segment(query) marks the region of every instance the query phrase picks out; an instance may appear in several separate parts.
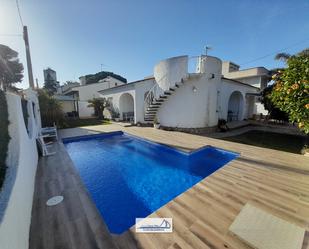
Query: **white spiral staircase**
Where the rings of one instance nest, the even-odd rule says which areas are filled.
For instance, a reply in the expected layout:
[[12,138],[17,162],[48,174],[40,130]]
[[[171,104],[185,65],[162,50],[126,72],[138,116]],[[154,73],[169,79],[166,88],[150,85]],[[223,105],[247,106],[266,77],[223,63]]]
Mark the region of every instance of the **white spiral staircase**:
[[180,82],[175,83],[174,86],[169,88],[169,90],[163,90],[158,83],[155,83],[155,84],[149,91],[145,99],[144,104],[144,121],[147,122],[152,122],[154,121],[158,111],[164,102],[172,95],[176,92],[179,87],[183,85],[187,77],[183,78],[182,78]]

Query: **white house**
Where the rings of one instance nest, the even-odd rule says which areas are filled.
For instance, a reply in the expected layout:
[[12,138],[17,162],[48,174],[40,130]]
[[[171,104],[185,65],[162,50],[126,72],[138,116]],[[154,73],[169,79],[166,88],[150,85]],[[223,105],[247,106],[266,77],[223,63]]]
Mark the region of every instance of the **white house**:
[[105,78],[96,83],[86,84],[82,77],[81,78],[81,85],[72,87],[66,91],[65,90],[64,95],[69,95],[73,96],[81,101],[87,101],[91,99],[96,98],[100,96],[98,92],[99,91],[113,87],[126,84],[126,83],[115,78],[111,76],[109,76]]
[[227,78],[232,79],[234,79],[251,85],[260,88],[262,91],[266,86],[270,79],[269,71],[266,68],[262,67],[258,67],[241,70],[240,71],[240,66],[234,63],[229,61],[226,61],[222,63],[222,75]]
[[62,110],[65,114],[69,116],[71,112],[71,115],[73,115],[72,112],[77,112],[78,110],[78,100],[74,99],[72,96],[58,95],[54,95],[53,97],[61,104]]
[[[204,55],[197,58],[196,69],[193,73],[188,72],[188,68],[189,56],[184,56],[174,57],[159,62],[154,68],[154,77],[99,91],[100,95],[108,99],[112,105],[113,109],[120,114],[120,119],[127,119],[132,117],[133,123],[152,123],[156,117],[163,127],[183,130],[190,129],[208,129],[217,125],[219,119],[224,119],[228,121],[242,120],[248,118],[257,113],[257,100],[264,78],[267,74],[267,70],[258,68],[249,70],[246,74],[239,71],[240,77],[230,77],[230,71],[224,67],[227,66],[219,58]],[[256,78],[257,82],[253,80],[246,82],[251,77]]]
[[92,107],[88,107],[89,104],[88,101],[89,100],[100,97],[99,91],[113,87],[126,84],[126,83],[115,78],[111,76],[109,76],[96,83],[86,84],[84,77],[80,77],[80,84],[75,83],[62,86],[61,90],[61,95],[57,95],[54,97],[61,102],[64,112],[68,114],[74,111],[79,112],[79,117],[84,118],[93,116],[94,111]]
[[[234,63],[229,61],[226,61],[222,63],[222,75],[227,78],[232,79],[234,79],[251,85],[260,88],[260,90],[263,90],[267,85],[270,80],[270,73],[266,68],[262,67],[258,67],[241,70],[240,71],[240,66]],[[259,114],[267,115],[269,111],[265,110],[264,105],[260,102],[260,98],[256,98],[255,110],[254,113]]]
[[75,87],[80,86],[80,83],[76,82],[68,82],[66,83],[65,83],[62,85],[58,87],[57,88],[57,94],[61,95],[62,94],[65,92],[69,91],[71,88]]

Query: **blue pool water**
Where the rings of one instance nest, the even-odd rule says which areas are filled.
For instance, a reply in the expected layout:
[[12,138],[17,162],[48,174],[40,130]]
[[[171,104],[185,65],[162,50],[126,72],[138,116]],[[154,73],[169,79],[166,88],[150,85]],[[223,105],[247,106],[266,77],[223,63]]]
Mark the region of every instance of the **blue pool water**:
[[183,192],[235,158],[237,154],[229,152],[212,147],[204,147],[189,154],[167,146],[151,142],[120,132],[113,133],[87,136],[75,138],[63,139],[65,146],[90,194],[108,227],[111,233],[119,234],[125,231],[135,224],[135,218],[141,218],[147,216]]

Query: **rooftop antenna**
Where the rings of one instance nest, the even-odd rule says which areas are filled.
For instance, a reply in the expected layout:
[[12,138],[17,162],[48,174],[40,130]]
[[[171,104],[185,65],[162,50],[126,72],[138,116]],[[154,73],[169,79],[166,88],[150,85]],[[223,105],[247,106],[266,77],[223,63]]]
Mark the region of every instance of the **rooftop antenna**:
[[211,49],[213,48],[208,45],[207,45],[204,47],[205,51],[205,55],[207,56],[208,55],[208,51],[211,50],[213,50]]
[[102,63],[100,64],[101,68],[101,73],[103,71],[103,67],[109,67],[109,65]]

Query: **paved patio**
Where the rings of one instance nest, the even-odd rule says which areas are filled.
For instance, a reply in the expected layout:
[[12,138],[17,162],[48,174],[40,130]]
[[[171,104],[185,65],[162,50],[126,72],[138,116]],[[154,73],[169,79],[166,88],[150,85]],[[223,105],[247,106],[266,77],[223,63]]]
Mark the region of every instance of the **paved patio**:
[[[62,143],[56,143],[58,153],[54,156],[40,159],[37,172],[35,192],[33,206],[29,248],[33,249],[66,248],[145,248],[149,249],[180,248],[228,248],[241,249],[250,247],[236,237],[227,230],[244,205],[249,203],[285,220],[303,227],[308,230],[309,226],[309,158],[299,155],[214,139],[206,137],[177,132],[158,130],[152,128],[124,127],[115,124],[107,125],[68,129],[59,131],[62,137],[67,137],[120,130],[161,143],[170,145],[187,151],[196,149],[207,144],[241,153],[240,157],[223,167],[153,213],[150,217],[173,217],[174,232],[170,234],[136,234],[134,227],[121,235],[113,235],[109,233],[95,206],[90,199]],[[45,203],[52,195],[63,195],[65,199],[62,203],[54,207],[47,207]],[[309,248],[309,236],[307,232],[302,249]]]

